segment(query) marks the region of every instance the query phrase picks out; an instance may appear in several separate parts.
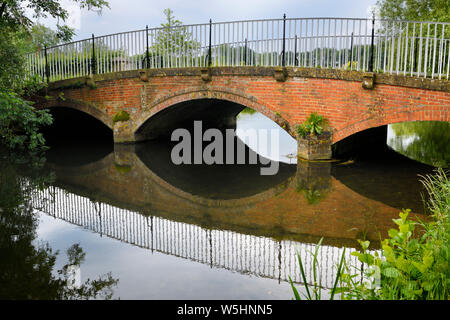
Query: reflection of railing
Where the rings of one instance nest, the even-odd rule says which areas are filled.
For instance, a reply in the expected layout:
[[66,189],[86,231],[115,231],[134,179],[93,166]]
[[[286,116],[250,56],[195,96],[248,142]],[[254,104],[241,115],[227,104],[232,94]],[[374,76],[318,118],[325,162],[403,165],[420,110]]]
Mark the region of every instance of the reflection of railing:
[[292,66],[371,71],[435,78],[449,78],[450,54],[450,23],[397,21],[352,18],[286,18],[280,19],[252,20],[189,25],[139,30],[96,37],[44,49],[27,55],[27,63],[29,75],[37,75],[50,81],[73,78],[92,74],[151,68],[168,68],[218,66]]
[[[297,283],[302,282],[296,253],[298,249],[304,261],[308,282],[312,284],[313,266],[312,256],[306,250],[313,251],[316,245],[284,240],[280,241],[269,238],[237,233],[232,231],[206,229],[198,226],[173,221],[153,216],[145,216],[139,213],[115,207],[104,203],[94,202],[87,198],[70,193],[56,187],[50,187],[42,191],[36,191],[32,201],[35,208],[47,214],[106,236],[147,249],[188,259],[215,267],[222,268],[237,272],[287,281],[289,276]],[[332,287],[337,265],[343,249],[324,245],[319,252],[318,260],[322,273],[322,284],[326,287]],[[347,250],[346,255],[347,259],[356,265],[356,258],[350,255],[351,250]]]

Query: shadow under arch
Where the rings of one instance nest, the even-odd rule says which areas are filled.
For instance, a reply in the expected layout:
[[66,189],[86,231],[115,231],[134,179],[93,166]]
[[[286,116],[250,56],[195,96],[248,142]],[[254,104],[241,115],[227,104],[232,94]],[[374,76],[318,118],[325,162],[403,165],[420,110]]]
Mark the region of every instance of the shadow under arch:
[[333,134],[333,143],[339,142],[346,138],[363,131],[374,128],[382,127],[393,124],[400,123],[422,121],[431,121],[448,122],[448,112],[435,110],[433,107],[413,106],[406,105],[401,108],[391,108],[387,111],[377,110],[376,109],[372,110],[373,115],[378,113],[378,116],[374,116],[370,114],[364,119],[348,123],[345,127],[341,128]]
[[75,108],[70,108],[63,106],[56,105],[48,109],[53,118],[53,124],[42,128],[42,132],[50,149],[47,154],[48,160],[54,162],[63,162],[67,164],[72,163],[73,167],[97,161],[113,151],[113,131],[101,121],[90,114]]
[[108,115],[104,113],[96,107],[86,102],[69,98],[64,98],[64,100],[60,99],[52,99],[45,102],[44,108],[52,110],[54,108],[66,108],[82,112],[96,119],[102,123],[107,127],[112,130],[113,129],[113,125]]
[[236,116],[246,107],[254,110],[262,114],[279,125],[294,138],[297,136],[291,128],[288,121],[279,113],[274,111],[263,104],[254,97],[225,88],[217,88],[214,90],[198,90],[186,92],[179,92],[175,93],[170,96],[159,99],[155,104],[142,111],[141,115],[135,122],[133,127],[136,141],[148,140],[157,138],[161,136],[168,136],[174,130],[178,128],[191,128],[194,120],[202,120],[205,127],[223,129],[236,129]]

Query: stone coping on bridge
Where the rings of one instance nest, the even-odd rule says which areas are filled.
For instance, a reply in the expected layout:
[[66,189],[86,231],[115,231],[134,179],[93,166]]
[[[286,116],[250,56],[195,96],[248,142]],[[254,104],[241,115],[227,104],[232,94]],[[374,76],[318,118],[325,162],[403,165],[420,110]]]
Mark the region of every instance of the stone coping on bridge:
[[92,84],[92,80],[95,82],[108,81],[121,79],[140,78],[146,81],[153,77],[195,76],[202,77],[202,71],[208,70],[211,77],[218,76],[239,76],[274,77],[277,71],[283,70],[287,78],[314,78],[364,82],[362,81],[368,77],[373,77],[374,81],[374,85],[381,84],[446,92],[450,92],[450,81],[445,79],[441,79],[419,78],[406,75],[393,75],[381,73],[373,73],[361,72],[353,70],[339,70],[319,68],[287,67],[283,68],[279,67],[259,67],[243,66],[241,67],[179,68],[153,69],[146,69],[126,71],[93,75],[70,79],[57,81],[49,84],[49,90],[55,90],[88,86],[95,88]]

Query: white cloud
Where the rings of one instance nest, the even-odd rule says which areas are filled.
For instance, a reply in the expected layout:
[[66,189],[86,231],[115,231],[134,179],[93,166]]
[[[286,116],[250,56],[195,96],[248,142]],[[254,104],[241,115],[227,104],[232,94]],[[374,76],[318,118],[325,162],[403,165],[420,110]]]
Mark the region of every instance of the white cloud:
[[67,1],[67,0],[63,2],[63,4],[64,8],[68,11],[69,17],[66,22],[68,26],[77,30],[81,29],[81,10],[79,6],[70,2]]

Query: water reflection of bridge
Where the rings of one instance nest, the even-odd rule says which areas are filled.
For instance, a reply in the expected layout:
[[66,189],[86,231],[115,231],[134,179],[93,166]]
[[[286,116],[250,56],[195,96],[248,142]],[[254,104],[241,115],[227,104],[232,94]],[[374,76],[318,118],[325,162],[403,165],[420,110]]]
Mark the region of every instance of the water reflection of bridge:
[[[313,267],[312,257],[307,251],[313,251],[316,245],[287,240],[276,240],[271,238],[244,234],[226,230],[209,229],[194,225],[153,216],[146,216],[134,211],[119,208],[68,192],[60,188],[52,186],[44,190],[36,192],[33,198],[33,205],[36,209],[56,218],[123,242],[154,251],[206,264],[212,267],[221,268],[236,272],[275,279],[279,281],[288,281],[289,276],[297,283],[301,282],[300,271],[296,255],[296,249],[300,252],[304,262],[308,283],[312,283]],[[318,259],[322,274],[322,284],[327,287],[331,287],[335,276],[336,266],[342,253],[342,248],[324,245],[319,252]],[[352,249],[346,251],[346,258],[356,264],[356,258],[350,255]]]

